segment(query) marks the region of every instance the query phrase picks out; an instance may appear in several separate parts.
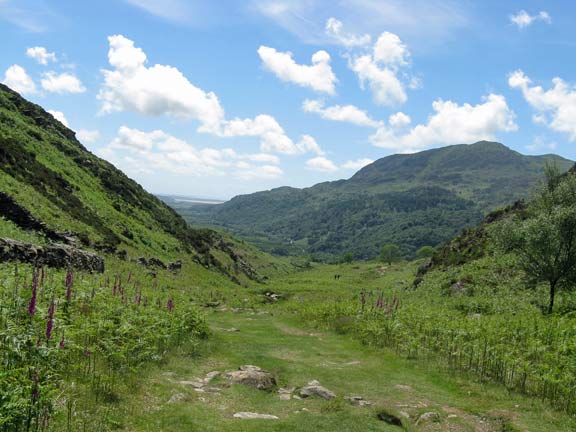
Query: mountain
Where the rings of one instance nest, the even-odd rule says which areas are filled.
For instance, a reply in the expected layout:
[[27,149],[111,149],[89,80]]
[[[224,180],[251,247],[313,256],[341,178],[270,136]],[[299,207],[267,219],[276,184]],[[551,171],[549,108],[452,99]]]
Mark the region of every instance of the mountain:
[[150,257],[168,261],[191,256],[197,263],[214,268],[234,278],[255,278],[257,273],[243,260],[240,246],[229,238],[210,230],[193,230],[175,211],[159,199],[149,193],[111,164],[93,155],[76,139],[75,134],[39,106],[28,101],[7,87],[0,84],[0,202],[0,238],[11,232],[18,233],[13,237],[21,237],[41,243],[48,237],[52,240],[63,241],[103,253],[113,253],[123,257]]
[[526,196],[542,176],[545,162],[556,162],[562,170],[567,170],[573,163],[556,155],[526,156],[495,142],[482,141],[471,145],[462,144],[410,154],[393,155],[378,160],[360,170],[349,179],[323,183],[304,189],[285,187],[236,197],[223,204],[215,206],[181,203],[172,205],[189,222],[197,225],[222,227],[266,250],[278,254],[312,254],[321,259],[333,259],[351,251],[357,259],[374,258],[383,244],[397,243],[406,257],[413,256],[417,249],[426,245],[435,246],[455,236],[464,228],[475,225],[490,210]]

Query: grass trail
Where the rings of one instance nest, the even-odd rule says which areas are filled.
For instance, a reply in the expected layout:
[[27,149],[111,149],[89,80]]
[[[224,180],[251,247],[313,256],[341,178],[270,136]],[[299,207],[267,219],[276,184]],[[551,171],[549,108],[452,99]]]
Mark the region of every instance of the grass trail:
[[[481,432],[530,431],[574,431],[566,417],[556,413],[537,401],[508,393],[500,387],[477,383],[436,370],[433,366],[401,359],[390,353],[364,346],[349,337],[308,328],[278,307],[269,307],[262,313],[244,311],[239,313],[210,311],[207,317],[214,334],[206,344],[201,358],[174,357],[159,370],[149,372],[139,383],[137,394],[131,396],[123,421],[126,431],[219,431],[401,431],[477,431]],[[209,385],[222,388],[218,393],[198,393],[190,386],[178,382],[205,376],[210,371],[232,371],[245,364],[256,365],[273,373],[277,378],[279,387],[300,387],[315,379],[337,394],[337,399],[330,401],[315,399],[282,401],[276,392],[269,393],[238,385],[228,386],[225,379],[218,378]],[[242,420],[233,418],[233,414],[242,411],[276,415],[279,420]],[[376,417],[383,410],[404,419],[405,429],[388,425]],[[350,395],[359,395],[374,404],[370,407],[353,407],[343,398]],[[430,412],[438,413],[436,421],[415,423],[421,415]],[[235,327],[239,332],[225,331]]]

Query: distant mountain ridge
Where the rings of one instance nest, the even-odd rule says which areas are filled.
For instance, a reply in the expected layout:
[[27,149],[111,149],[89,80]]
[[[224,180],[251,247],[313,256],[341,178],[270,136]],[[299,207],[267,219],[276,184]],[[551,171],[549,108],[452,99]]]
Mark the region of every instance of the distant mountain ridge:
[[406,256],[412,256],[419,247],[426,245],[434,246],[453,237],[463,229],[479,222],[488,211],[527,196],[542,175],[545,162],[556,162],[563,171],[569,169],[574,163],[557,155],[525,156],[497,142],[482,141],[472,144],[455,145],[411,154],[401,154],[384,157],[361,169],[349,179],[322,183],[303,189],[284,187],[235,197],[226,203],[216,206],[188,205],[181,203],[173,207],[189,222],[197,225],[222,227],[252,242],[265,250],[280,254],[313,254],[321,258],[332,259],[348,251],[363,259],[375,257],[381,245],[391,242],[399,245]]

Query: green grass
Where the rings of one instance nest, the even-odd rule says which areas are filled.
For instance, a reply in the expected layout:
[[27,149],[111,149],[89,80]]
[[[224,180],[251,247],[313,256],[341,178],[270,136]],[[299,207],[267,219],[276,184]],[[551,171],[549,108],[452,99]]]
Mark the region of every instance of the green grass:
[[[576,424],[570,417],[554,411],[546,403],[511,392],[496,384],[475,382],[475,377],[449,370],[439,361],[411,361],[400,357],[390,350],[364,345],[350,335],[312,327],[295,314],[303,304],[319,304],[352,297],[360,288],[404,290],[413,273],[415,265],[396,265],[390,268],[379,264],[354,264],[345,266],[316,266],[312,269],[272,279],[267,288],[287,296],[287,300],[274,304],[259,303],[261,289],[252,288],[246,295],[249,300],[248,307],[237,311],[207,311],[207,320],[214,334],[202,346],[199,357],[174,356],[161,368],[149,370],[139,385],[140,390],[125,401],[124,410],[118,420],[125,430],[136,431],[384,431],[401,430],[377,420],[377,413],[382,410],[400,415],[403,411],[411,417],[405,420],[408,430],[438,430],[415,425],[415,421],[423,412],[439,412],[443,428],[450,424],[454,431],[475,431],[482,424],[490,431],[514,430],[527,431],[572,431]],[[215,370],[224,372],[237,369],[242,364],[254,364],[274,373],[282,387],[301,387],[314,378],[338,395],[338,400],[329,402],[317,399],[281,401],[276,394],[236,386],[226,387],[218,394],[201,394],[179,384],[178,380],[189,380]],[[234,412],[247,411],[277,415],[279,420],[239,420],[232,417]],[[371,407],[352,407],[343,398],[349,395],[360,395],[375,404]],[[175,404],[167,401],[176,394],[185,394],[185,398]],[[239,328],[239,333],[221,331],[232,327]],[[334,274],[343,274],[338,285],[334,280]],[[221,379],[213,383],[220,386],[225,381]]]

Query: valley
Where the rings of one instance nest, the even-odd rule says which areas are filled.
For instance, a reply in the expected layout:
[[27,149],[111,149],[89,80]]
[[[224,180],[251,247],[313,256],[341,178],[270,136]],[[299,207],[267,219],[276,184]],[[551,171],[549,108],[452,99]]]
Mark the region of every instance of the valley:
[[[347,181],[322,184],[303,190],[284,188],[244,196],[207,208],[163,196],[178,212],[109,163],[88,151],[62,122],[4,85],[0,89],[0,431],[311,431],[449,431],[454,432],[575,431],[576,371],[574,360],[576,329],[576,170],[570,161],[553,155],[526,157],[494,141],[454,146],[408,155],[390,156],[368,165]],[[245,238],[238,238],[216,219],[219,211],[247,232]],[[278,238],[301,251],[275,250]],[[259,235],[274,254],[257,248]]]

